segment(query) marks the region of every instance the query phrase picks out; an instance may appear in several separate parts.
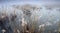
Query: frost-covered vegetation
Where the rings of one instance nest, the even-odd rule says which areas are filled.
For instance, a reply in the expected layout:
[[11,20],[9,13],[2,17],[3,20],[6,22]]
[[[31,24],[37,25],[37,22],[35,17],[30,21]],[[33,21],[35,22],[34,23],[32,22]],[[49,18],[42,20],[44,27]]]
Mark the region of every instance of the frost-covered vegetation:
[[42,6],[36,5],[27,4],[25,5],[13,5],[9,7],[5,7],[4,9],[4,7],[0,8],[0,33],[56,33],[60,32],[60,26],[59,28],[60,22],[60,8],[56,8],[58,7],[54,8],[46,6]]

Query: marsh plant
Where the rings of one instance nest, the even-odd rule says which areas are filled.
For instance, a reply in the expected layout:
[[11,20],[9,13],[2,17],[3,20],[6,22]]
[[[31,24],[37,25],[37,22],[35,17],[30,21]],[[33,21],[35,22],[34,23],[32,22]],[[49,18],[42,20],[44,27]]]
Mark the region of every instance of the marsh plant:
[[[39,10],[40,11],[40,7],[39,6],[33,6],[28,4],[27,5],[22,5],[22,6],[18,5],[17,6],[13,5],[14,7],[12,7],[13,9],[9,11],[12,11],[10,14],[9,12],[6,12],[6,9],[4,13],[1,12],[0,14],[0,25],[1,27],[0,27],[1,29],[0,29],[0,33],[45,33],[46,30],[45,28],[46,28],[46,24],[40,24],[40,25],[38,23],[41,16],[37,15]],[[53,30],[52,29],[48,31],[48,33],[52,33]],[[8,22],[10,22],[8,23]],[[12,10],[13,10],[13,11]]]

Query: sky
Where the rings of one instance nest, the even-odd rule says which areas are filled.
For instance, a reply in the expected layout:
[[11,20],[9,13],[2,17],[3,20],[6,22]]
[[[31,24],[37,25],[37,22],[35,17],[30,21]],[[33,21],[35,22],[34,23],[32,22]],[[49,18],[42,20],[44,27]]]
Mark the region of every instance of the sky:
[[56,4],[57,5],[58,4],[59,6],[60,0],[0,0],[0,5],[8,5],[17,4],[15,5],[20,4]]
[[60,2],[60,0],[0,0],[0,3],[4,3],[8,2],[6,3],[13,2],[58,2],[56,3]]

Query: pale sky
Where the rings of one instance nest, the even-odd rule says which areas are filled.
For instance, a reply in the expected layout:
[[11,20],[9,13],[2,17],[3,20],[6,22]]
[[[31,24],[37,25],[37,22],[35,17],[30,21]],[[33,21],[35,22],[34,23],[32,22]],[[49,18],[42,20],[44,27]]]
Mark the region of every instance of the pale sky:
[[60,0],[0,0],[0,5],[5,5],[16,4],[27,4],[25,3],[30,4],[28,3],[33,4],[58,4],[59,5],[60,4]]

